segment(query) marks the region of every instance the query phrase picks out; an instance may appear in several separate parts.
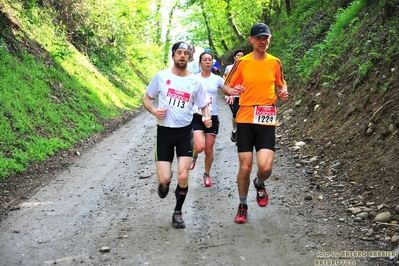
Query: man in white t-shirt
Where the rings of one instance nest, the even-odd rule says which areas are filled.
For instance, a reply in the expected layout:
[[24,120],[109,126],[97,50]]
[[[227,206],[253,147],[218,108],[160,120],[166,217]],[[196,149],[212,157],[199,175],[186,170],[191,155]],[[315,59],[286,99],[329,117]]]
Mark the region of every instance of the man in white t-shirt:
[[[178,163],[177,186],[175,191],[176,201],[174,212],[172,216],[172,224],[174,228],[185,228],[185,224],[182,216],[182,208],[188,189],[188,182],[189,168],[193,159],[193,151],[192,128],[191,123],[193,116],[193,104],[201,107],[204,124],[208,127],[212,126],[211,114],[208,105],[208,101],[209,97],[206,90],[198,76],[188,71],[187,66],[189,55],[189,45],[185,42],[177,42],[172,47],[172,51],[173,67],[159,71],[153,78],[147,88],[142,100],[144,107],[157,118],[157,137],[155,158],[159,184],[158,189],[158,194],[162,199],[167,196],[172,177],[172,164],[175,152],[178,159]],[[153,100],[158,96],[158,105],[154,107]]]
[[194,54],[196,51],[194,45],[190,44],[189,47],[189,52],[190,50],[189,56],[189,60],[187,64],[187,69],[191,72],[195,74],[197,74],[201,72],[201,69],[199,65],[199,62],[194,60]]
[[225,69],[224,77],[226,78],[227,74],[229,73],[237,59],[242,57],[243,55],[244,57],[245,52],[243,50],[239,49],[240,50],[236,50],[233,57],[234,61],[233,64],[227,65]]

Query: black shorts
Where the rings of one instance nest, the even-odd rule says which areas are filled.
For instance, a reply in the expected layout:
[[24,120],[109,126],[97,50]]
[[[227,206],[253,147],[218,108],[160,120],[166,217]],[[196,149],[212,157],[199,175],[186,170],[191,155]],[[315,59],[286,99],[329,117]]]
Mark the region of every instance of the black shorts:
[[257,152],[261,149],[267,149],[275,151],[275,147],[276,137],[275,135],[276,131],[276,126],[268,126],[255,124],[245,123],[237,123],[237,148],[238,152],[246,152],[250,151],[253,152],[253,147]]
[[158,124],[157,129],[157,135],[156,148],[155,161],[164,161],[173,162],[175,151],[176,150],[177,157],[187,156],[192,158],[193,154],[193,134],[191,125],[181,128],[174,128],[159,126]]
[[234,100],[232,104],[229,104],[229,106],[232,112],[233,116],[233,118],[237,118],[236,117],[239,107],[239,97],[234,97]]
[[212,126],[210,128],[206,128],[203,122],[202,121],[202,116],[197,114],[194,114],[192,121],[192,125],[193,131],[197,131],[198,130],[202,131],[206,134],[210,134],[217,135],[219,131],[219,120],[217,115],[212,115],[211,118],[212,122]]

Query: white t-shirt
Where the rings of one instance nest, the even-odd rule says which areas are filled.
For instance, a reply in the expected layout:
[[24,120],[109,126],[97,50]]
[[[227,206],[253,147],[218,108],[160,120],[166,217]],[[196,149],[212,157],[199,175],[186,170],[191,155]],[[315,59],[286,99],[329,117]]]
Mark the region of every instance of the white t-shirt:
[[225,69],[225,73],[223,74],[227,75],[230,71],[232,68],[234,64],[230,64],[232,65],[227,65]]
[[190,125],[193,117],[193,104],[203,107],[207,105],[209,97],[204,86],[197,75],[191,74],[187,76],[183,77],[178,76],[172,73],[171,68],[168,68],[160,71],[154,76],[147,88],[146,93],[152,98],[156,98],[158,95],[158,107],[167,107],[165,118],[161,120],[157,120],[158,125],[167,127],[176,128],[184,127]]
[[[227,75],[231,70],[234,65],[235,64],[230,64],[232,65],[227,65],[225,69],[225,75]],[[240,96],[238,95],[233,96],[236,98],[237,98]]]
[[188,62],[187,65],[188,70],[194,74],[197,74],[201,72],[201,69],[198,62],[194,61],[190,61],[192,62]]
[[[223,78],[218,75],[211,73],[211,75],[210,76],[206,78],[201,76],[201,74],[197,74],[197,75],[200,79],[204,85],[209,96],[209,101],[210,105],[209,107],[211,111],[211,115],[218,115],[218,111],[217,100],[218,90],[224,85],[224,81]],[[198,108],[195,109],[197,113],[201,114],[200,108],[196,107]]]

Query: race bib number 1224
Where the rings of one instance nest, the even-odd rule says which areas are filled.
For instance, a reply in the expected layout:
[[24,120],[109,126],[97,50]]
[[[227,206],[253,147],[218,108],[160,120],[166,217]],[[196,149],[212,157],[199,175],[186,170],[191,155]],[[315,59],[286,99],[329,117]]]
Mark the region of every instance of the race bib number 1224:
[[253,122],[257,124],[260,124],[274,126],[276,125],[276,107],[274,106],[255,106],[254,109],[254,118]]

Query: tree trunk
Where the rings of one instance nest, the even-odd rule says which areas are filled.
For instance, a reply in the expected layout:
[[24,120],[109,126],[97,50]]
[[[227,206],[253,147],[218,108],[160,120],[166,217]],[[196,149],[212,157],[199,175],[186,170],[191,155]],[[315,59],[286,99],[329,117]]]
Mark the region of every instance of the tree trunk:
[[233,31],[237,38],[240,42],[244,41],[244,38],[240,31],[239,31],[237,26],[231,13],[230,14],[229,12],[228,17],[229,15],[228,20],[233,30]]
[[238,29],[238,28],[235,22],[233,14],[231,13],[231,9],[230,0],[226,1],[227,5],[227,10],[228,10],[227,14],[228,18],[228,21],[232,28],[235,35],[240,42],[244,41],[244,37]]
[[287,16],[290,17],[291,15],[291,5],[290,0],[285,0],[286,8]]
[[204,18],[205,24],[207,31],[207,36],[209,45],[212,50],[213,55],[215,56],[217,53],[216,49],[215,51],[215,47],[211,34],[211,29],[209,24],[209,20],[206,13],[202,7],[202,14]]
[[167,29],[165,37],[164,57],[164,63],[165,65],[168,63],[169,59],[169,52],[171,40],[170,33],[172,25],[172,20],[174,11],[176,8],[178,4],[176,2],[171,9],[169,13],[167,27]]
[[155,41],[160,47],[162,44],[162,20],[161,9],[162,5],[161,0],[157,0],[156,3],[156,12],[154,18],[155,16],[156,28],[155,37]]

